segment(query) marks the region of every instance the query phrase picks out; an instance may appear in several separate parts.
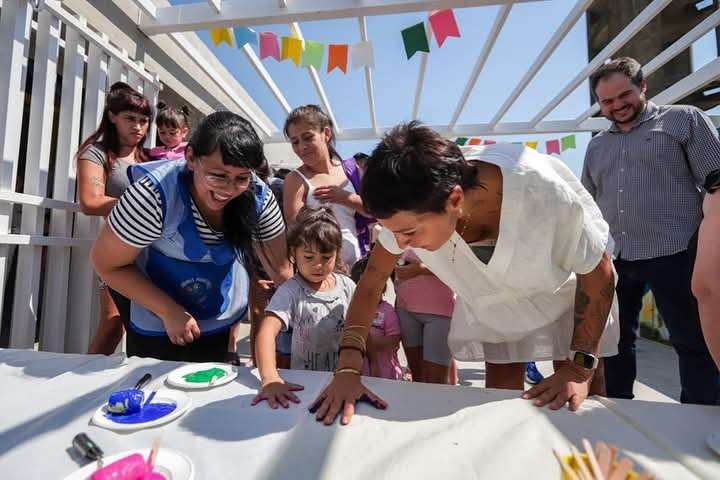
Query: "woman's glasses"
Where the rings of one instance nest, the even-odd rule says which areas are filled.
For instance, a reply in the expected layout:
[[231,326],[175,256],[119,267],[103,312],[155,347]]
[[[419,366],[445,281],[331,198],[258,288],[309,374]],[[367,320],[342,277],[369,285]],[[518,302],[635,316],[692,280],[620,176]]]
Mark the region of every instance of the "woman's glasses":
[[209,187],[225,190],[234,190],[247,188],[251,179],[251,174],[243,175],[232,179],[225,175],[217,175],[212,173],[208,173],[203,165],[203,162],[197,161],[196,163],[201,171],[203,178]]

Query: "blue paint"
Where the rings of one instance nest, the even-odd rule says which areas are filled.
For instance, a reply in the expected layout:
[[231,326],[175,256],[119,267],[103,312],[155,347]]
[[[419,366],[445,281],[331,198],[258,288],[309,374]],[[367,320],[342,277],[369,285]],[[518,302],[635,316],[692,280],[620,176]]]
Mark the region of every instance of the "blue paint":
[[173,412],[177,407],[177,403],[151,403],[153,404],[146,405],[137,413],[118,415],[107,412],[104,414],[106,418],[116,423],[125,424],[137,424],[150,422],[166,416]]
[[110,396],[108,402],[108,411],[116,415],[125,415],[139,413],[142,407],[144,396],[144,391],[137,389],[128,389],[114,392]]

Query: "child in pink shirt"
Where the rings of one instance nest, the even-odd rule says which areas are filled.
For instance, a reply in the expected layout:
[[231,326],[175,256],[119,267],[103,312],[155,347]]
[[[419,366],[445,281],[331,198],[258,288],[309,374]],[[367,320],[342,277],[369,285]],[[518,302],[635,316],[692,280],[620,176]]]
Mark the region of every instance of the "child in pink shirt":
[[[382,299],[377,308],[376,314],[370,329],[370,336],[367,346],[367,356],[364,362],[362,370],[363,375],[396,380],[402,379],[402,370],[397,353],[400,343],[400,328],[398,316],[393,306]],[[367,266],[367,256],[354,264],[351,270],[351,277],[356,283]]]
[[149,156],[151,160],[179,160],[185,158],[185,150],[187,143],[184,141],[189,131],[189,118],[190,112],[187,106],[183,106],[179,108],[173,108],[161,102],[157,106],[157,114],[156,123],[159,139],[162,145],[157,146],[149,150]]

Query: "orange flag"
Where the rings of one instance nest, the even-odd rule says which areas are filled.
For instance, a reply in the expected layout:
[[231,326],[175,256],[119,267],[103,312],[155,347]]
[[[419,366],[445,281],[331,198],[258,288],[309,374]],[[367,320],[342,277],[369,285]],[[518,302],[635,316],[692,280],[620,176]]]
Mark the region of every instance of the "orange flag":
[[330,73],[333,69],[338,68],[344,73],[347,73],[348,49],[348,44],[330,44],[328,47],[328,63],[327,72]]

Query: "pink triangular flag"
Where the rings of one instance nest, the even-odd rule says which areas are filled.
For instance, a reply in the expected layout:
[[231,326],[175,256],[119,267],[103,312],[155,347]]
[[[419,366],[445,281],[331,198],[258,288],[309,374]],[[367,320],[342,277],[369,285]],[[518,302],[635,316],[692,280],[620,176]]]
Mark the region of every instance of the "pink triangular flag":
[[554,153],[559,154],[561,153],[560,145],[560,141],[557,139],[553,140],[550,140],[546,142],[546,154],[550,154]]
[[267,57],[272,57],[279,61],[280,61],[280,51],[277,37],[274,33],[270,32],[262,32],[259,34],[260,46],[260,58],[263,59]]
[[459,29],[452,9],[447,9],[434,12],[430,15],[429,19],[434,35],[439,46],[441,47],[447,37],[460,37]]

